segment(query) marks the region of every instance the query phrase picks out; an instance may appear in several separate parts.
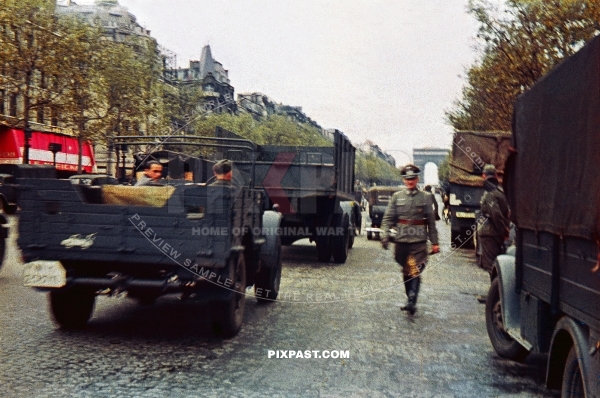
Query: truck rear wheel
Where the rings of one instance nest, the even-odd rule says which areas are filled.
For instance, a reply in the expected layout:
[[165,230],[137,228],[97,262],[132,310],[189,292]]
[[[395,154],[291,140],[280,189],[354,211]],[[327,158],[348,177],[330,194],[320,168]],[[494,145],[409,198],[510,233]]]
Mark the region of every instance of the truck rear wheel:
[[585,393],[581,368],[577,357],[576,348],[573,346],[570,350],[566,360],[563,377],[561,397],[565,397],[569,398],[573,397],[584,397]]
[[[347,214],[339,214],[336,218],[335,227],[336,225],[335,233],[332,239],[333,252],[333,256],[334,262],[339,264],[344,263],[347,259],[349,251],[349,236],[350,232],[349,223],[349,219]],[[338,234],[341,228],[342,234]]]
[[[472,236],[473,234],[471,229],[462,229],[458,231],[454,230],[451,230],[451,244],[453,243],[455,248],[472,249],[474,248],[474,242]],[[467,235],[467,231],[469,232]]]
[[86,325],[92,314],[94,307],[96,297],[95,292],[85,289],[75,287],[66,290],[60,289],[50,291],[49,298],[51,310],[54,320],[62,327],[67,329],[80,328]]
[[354,245],[355,237],[357,233],[355,227],[352,225],[350,225],[349,228],[349,239],[348,248],[351,249],[352,249],[353,245]]
[[280,285],[282,266],[281,239],[278,235],[277,239],[277,243],[273,253],[262,258],[262,262],[261,271],[256,275],[255,292],[256,298],[259,303],[266,303],[275,301],[278,296]]
[[0,268],[2,267],[6,249],[6,238],[2,238],[1,240],[0,238]]
[[234,284],[229,288],[234,291],[229,300],[225,301],[216,301],[212,303],[213,326],[213,330],[216,335],[226,338],[234,337],[239,331],[242,325],[246,299],[245,295],[246,281],[246,268],[243,254],[240,253],[231,259],[232,263],[228,264],[229,268],[228,279],[232,280]]
[[486,303],[486,326],[489,337],[493,347],[499,356],[515,361],[522,362],[528,355],[530,351],[527,350],[511,337],[506,332],[503,324],[499,285],[499,280],[497,277],[492,283],[488,292]]
[[323,236],[317,236],[315,240],[317,251],[318,262],[329,262],[331,258],[332,254],[332,243],[331,238],[328,234]]

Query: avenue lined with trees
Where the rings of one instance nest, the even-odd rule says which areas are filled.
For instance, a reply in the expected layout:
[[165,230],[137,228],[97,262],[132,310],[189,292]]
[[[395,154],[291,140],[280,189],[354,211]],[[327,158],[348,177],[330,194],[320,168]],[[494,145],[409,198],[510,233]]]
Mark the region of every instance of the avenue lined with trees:
[[[99,22],[93,26],[74,15],[56,15],[54,0],[0,0],[0,103],[9,98],[8,124],[25,129],[33,124],[57,126],[70,131],[79,138],[80,145],[86,140],[104,144],[109,135],[145,134],[154,135],[183,132],[201,135],[213,135],[215,126],[219,125],[259,144],[327,146],[332,145],[317,128],[307,123],[297,123],[281,115],[271,115],[256,120],[249,114],[218,113],[202,107],[203,93],[200,86],[175,84],[164,79],[164,66],[155,41],[134,34],[118,42],[107,37]],[[364,181],[398,180],[399,173],[397,169],[375,156],[357,154],[356,177]]]

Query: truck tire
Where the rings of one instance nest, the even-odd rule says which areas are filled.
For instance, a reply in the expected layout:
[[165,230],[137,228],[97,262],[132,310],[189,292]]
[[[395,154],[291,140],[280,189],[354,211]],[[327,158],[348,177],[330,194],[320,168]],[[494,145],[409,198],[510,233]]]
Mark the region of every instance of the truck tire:
[[13,215],[17,212],[18,206],[15,204],[8,204],[8,203],[4,205],[4,212],[9,215]]
[[332,254],[332,241],[330,235],[325,235],[323,236],[317,236],[315,240],[317,251],[318,262],[329,262],[331,258]]
[[235,336],[239,331],[242,325],[246,298],[245,294],[246,286],[246,268],[243,253],[239,253],[232,257],[228,265],[229,269],[228,279],[232,280],[234,284],[229,288],[234,291],[229,300],[225,301],[215,301],[211,304],[213,319],[213,332],[218,336],[225,338],[230,338]]
[[464,243],[463,248],[475,249],[475,243],[474,236],[475,232],[470,228],[466,228],[466,229],[461,230],[461,235],[464,239]]
[[456,248],[460,247],[461,246],[461,242],[457,239],[460,237],[460,233],[458,231],[452,230],[451,231],[451,244],[454,244]]
[[373,235],[371,231],[367,231],[367,238],[368,240],[372,240],[373,239]]
[[[256,274],[255,291],[256,300],[260,303],[265,303],[274,302],[277,298],[279,292],[282,268],[282,259],[281,238],[277,235],[274,249],[269,249],[273,252],[269,253],[261,254],[261,262],[262,260],[261,270]],[[261,292],[257,291],[261,288]]]
[[507,334],[504,329],[502,317],[499,284],[499,280],[497,277],[492,283],[488,292],[486,303],[486,326],[489,337],[493,347],[499,356],[518,362],[522,362],[528,355],[529,351],[527,350]]
[[[332,238],[333,254],[333,259],[335,263],[341,264],[346,262],[348,256],[349,250],[349,242],[350,236],[349,220],[348,215],[344,213],[345,214],[340,214],[335,217],[336,221],[334,225],[336,226],[335,231],[336,232]],[[341,227],[343,233],[340,235],[337,233]]]
[[574,397],[584,397],[585,394],[582,371],[578,360],[575,345],[570,350],[566,360],[563,376],[561,397],[565,397],[569,398]]
[[50,307],[53,317],[57,324],[66,329],[70,329],[81,328],[85,326],[90,318],[93,312],[96,297],[95,292],[88,289],[75,287],[68,289],[64,289],[52,290],[49,294]]
[[469,249],[469,248],[473,249],[474,247],[472,233],[467,235],[466,231],[472,231],[469,229],[462,229],[458,231],[455,230],[451,230],[451,245],[453,242],[456,248]]
[[4,239],[0,239],[0,268],[2,267],[6,249],[6,238],[2,238]]
[[2,210],[7,214],[12,215],[16,213],[18,207],[16,204],[12,204],[8,203],[8,202],[4,196],[1,196],[0,198],[2,205]]

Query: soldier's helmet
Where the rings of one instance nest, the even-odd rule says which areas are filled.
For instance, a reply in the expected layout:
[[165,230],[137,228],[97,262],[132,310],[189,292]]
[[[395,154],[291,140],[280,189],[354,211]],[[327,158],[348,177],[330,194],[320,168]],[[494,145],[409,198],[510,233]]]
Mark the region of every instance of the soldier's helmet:
[[222,174],[226,174],[232,170],[232,165],[230,161],[226,159],[223,159],[214,164],[213,169],[213,171],[217,174],[221,175]]
[[494,165],[490,164],[486,164],[483,169],[483,174],[487,177],[492,177],[496,176],[497,172],[497,171]]
[[416,166],[412,164],[409,164],[404,166],[401,170],[401,176],[405,179],[411,179],[418,178],[420,175],[421,170]]

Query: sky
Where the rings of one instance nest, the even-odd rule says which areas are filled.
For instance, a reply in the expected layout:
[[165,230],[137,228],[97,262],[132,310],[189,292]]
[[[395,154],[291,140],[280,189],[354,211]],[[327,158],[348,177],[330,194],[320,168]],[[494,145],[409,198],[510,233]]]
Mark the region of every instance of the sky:
[[[476,60],[475,39],[477,25],[472,17],[466,13],[467,0],[144,0],[119,0],[119,4],[126,7],[160,44],[177,54],[177,66],[188,67],[190,59],[198,60],[203,46],[210,44],[213,57],[229,71],[229,76],[236,93],[261,92],[276,102],[301,107],[306,114],[324,128],[336,128],[344,132],[356,146],[368,139],[395,157],[399,165],[407,163],[413,148],[450,148],[453,129],[446,123],[444,114],[460,96],[466,70]],[[79,4],[90,4],[92,0],[74,0]]]

